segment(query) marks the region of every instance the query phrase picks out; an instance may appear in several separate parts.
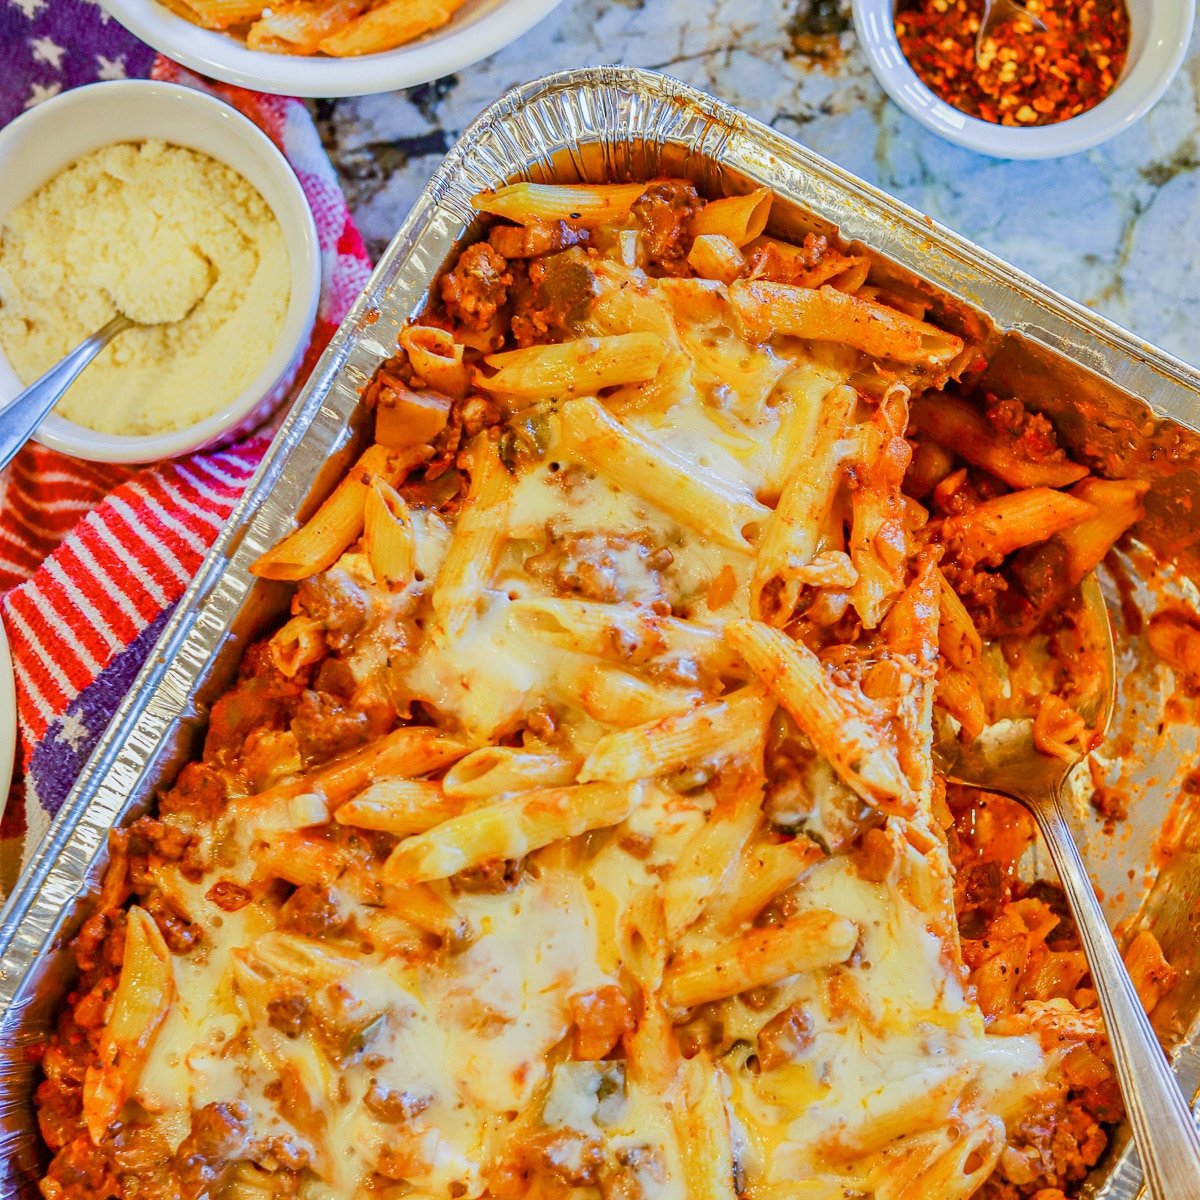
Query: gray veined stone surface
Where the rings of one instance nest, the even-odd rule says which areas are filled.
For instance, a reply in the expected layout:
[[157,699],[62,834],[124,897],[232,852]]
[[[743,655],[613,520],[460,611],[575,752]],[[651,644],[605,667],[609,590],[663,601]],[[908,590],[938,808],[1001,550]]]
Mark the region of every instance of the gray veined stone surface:
[[909,203],[1058,289],[1195,365],[1200,362],[1200,36],[1194,39],[1183,68],[1160,103],[1144,120],[1101,147],[1063,159],[1029,163],[996,161],[945,143],[894,107],[877,85],[857,47],[846,0],[566,0],[547,20],[496,56],[458,74],[408,91],[316,103],[324,135],[371,253],[377,257],[444,153],[476,114],[508,87],[552,71],[615,62],[658,69],[711,92]]

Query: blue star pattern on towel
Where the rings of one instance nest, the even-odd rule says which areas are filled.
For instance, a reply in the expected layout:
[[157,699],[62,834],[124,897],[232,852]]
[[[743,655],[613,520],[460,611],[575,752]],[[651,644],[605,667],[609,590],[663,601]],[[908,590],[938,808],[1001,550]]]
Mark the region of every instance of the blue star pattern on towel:
[[101,80],[143,77],[148,74],[154,59],[154,51],[120,26],[95,0],[0,0],[0,45],[4,51],[4,67],[0,74],[0,126],[29,109],[69,88]]

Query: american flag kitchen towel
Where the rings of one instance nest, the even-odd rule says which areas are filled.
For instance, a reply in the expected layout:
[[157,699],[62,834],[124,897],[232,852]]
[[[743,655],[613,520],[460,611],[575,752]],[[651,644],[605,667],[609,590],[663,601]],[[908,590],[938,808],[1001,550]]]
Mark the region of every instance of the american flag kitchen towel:
[[[228,447],[142,468],[83,462],[30,443],[0,477],[0,608],[14,663],[20,739],[17,768],[0,827],[0,896],[4,893],[46,829],[155,642],[169,614],[240,495],[269,443],[264,434]],[[369,275],[370,264],[312,120],[301,101],[210,83],[159,57],[116,23],[92,0],[0,0],[0,45],[5,47],[6,67],[0,74],[0,124],[69,87],[104,79],[150,76],[211,91],[265,129],[294,167],[314,212],[323,256],[323,286],[317,321],[297,386],[307,375]]]

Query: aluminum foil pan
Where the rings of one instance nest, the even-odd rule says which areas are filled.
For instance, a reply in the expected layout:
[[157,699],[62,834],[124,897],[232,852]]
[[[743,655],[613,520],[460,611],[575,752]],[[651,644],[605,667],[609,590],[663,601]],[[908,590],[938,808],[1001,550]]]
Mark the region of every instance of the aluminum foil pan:
[[[303,392],[0,917],[0,1197],[35,1197],[43,1158],[33,1120],[34,1073],[24,1049],[44,1034],[72,977],[67,945],[103,870],[107,831],[142,809],[198,746],[208,705],[231,679],[244,645],[285,607],[287,589],[252,578],[248,565],[316,506],[356,452],[358,395],[407,318],[423,306],[431,281],[472,224],[471,195],[520,177],[564,181],[687,175],[710,195],[763,183],[779,194],[773,231],[789,236],[815,229],[863,246],[896,287],[922,291],[948,324],[987,337],[995,381],[1050,412],[1071,446],[1109,474],[1143,476],[1154,483],[1141,536],[1179,564],[1170,586],[1186,590],[1200,560],[1200,514],[1192,511],[1200,464],[1200,373],[1059,295],[928,219],[736,111],[668,77],[612,66],[561,73],[512,90],[486,110],[465,133],[420,197]],[[1194,837],[1147,891],[1141,886],[1157,828],[1196,736],[1185,726],[1174,740],[1154,733],[1169,683],[1132,648],[1129,669],[1145,682],[1123,716],[1123,746],[1149,765],[1135,783],[1133,815],[1118,840],[1082,823],[1080,830],[1109,899],[1111,914],[1150,924],[1185,975],[1165,1014],[1181,1074],[1192,1091],[1200,1068],[1195,1039],[1200,1003],[1200,937],[1194,925],[1200,888],[1200,836]],[[1132,1200],[1140,1187],[1136,1163],[1118,1144],[1096,1186],[1104,1200]]]

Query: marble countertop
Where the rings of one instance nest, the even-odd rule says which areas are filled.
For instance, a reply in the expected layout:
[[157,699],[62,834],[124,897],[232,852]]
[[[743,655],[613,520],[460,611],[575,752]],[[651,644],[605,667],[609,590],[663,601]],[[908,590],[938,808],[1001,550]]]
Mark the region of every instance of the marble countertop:
[[1142,122],[1098,148],[1063,159],[1029,163],[996,161],[947,144],[901,112],[881,91],[858,48],[847,0],[566,0],[549,18],[496,56],[461,73],[407,91],[315,103],[321,128],[368,246],[377,257],[447,149],[474,115],[508,88],[554,70],[617,62],[661,70],[720,97],[933,217],[1047,283],[1190,362],[1200,363],[1200,33],[1165,97]]

